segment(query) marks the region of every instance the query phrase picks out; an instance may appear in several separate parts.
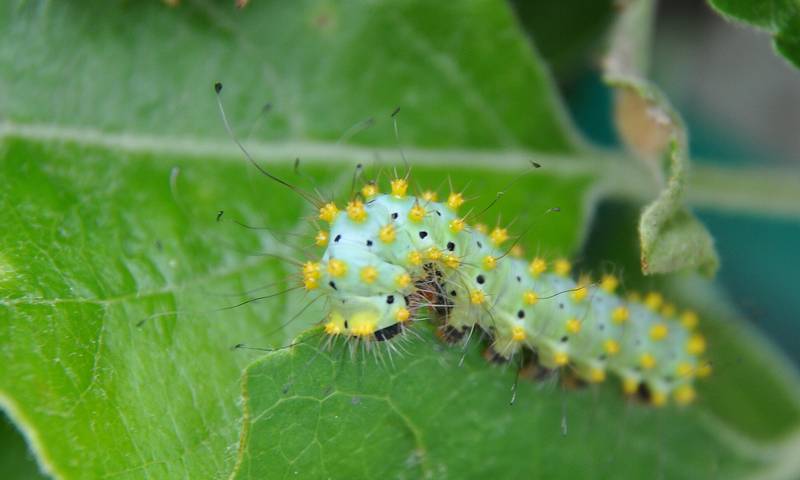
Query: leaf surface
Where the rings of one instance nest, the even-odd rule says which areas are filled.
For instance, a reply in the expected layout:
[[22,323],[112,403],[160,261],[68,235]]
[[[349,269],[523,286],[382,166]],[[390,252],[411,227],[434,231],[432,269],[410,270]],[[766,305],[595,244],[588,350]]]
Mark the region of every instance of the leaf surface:
[[[0,405],[23,432],[43,469],[60,478],[144,478],[312,475],[316,473],[371,476],[403,463],[394,475],[415,478],[420,471],[445,479],[474,472],[571,474],[601,463],[608,435],[625,440],[629,430],[586,426],[587,411],[630,414],[652,446],[622,452],[632,474],[664,450],[645,419],[665,415],[670,426],[709,439],[708,463],[693,453],[685,465],[664,459],[668,473],[725,460],[726,473],[763,472],[767,465],[698,423],[698,413],[663,414],[626,406],[610,388],[564,395],[570,432],[585,432],[592,441],[580,442],[569,432],[560,446],[561,392],[524,382],[516,407],[508,408],[511,371],[489,368],[471,350],[461,368],[454,366],[461,353],[438,345],[423,328],[394,366],[331,360],[336,351],[317,354],[315,343],[269,355],[229,347],[241,343],[259,347],[283,345],[322,317],[322,304],[296,291],[238,306],[245,301],[292,288],[295,268],[275,256],[305,259],[313,211],[293,194],[259,177],[225,136],[210,86],[221,79],[228,116],[256,159],[285,179],[345,199],[356,162],[371,176],[401,162],[390,113],[400,104],[398,139],[421,187],[434,187],[451,178],[455,186],[468,185],[483,206],[513,180],[520,180],[485,217],[534,226],[526,238],[527,249],[553,255],[575,253],[585,237],[596,199],[625,186],[613,181],[623,170],[642,179],[641,168],[586,149],[568,123],[545,70],[505,3],[495,1],[358,3],[318,2],[256,2],[239,12],[226,2],[186,2],[173,10],[161,4],[72,2],[7,2],[0,12],[0,347]],[[720,422],[761,445],[784,445],[779,435],[794,432],[797,404],[792,376],[761,376],[750,393],[769,391],[786,421],[780,428],[755,413],[731,420],[756,403],[730,403]],[[767,348],[743,339],[741,348],[758,358]],[[753,369],[774,372],[780,361],[769,358]],[[576,464],[564,468],[548,460],[569,454]],[[531,159],[545,167],[519,179]],[[245,369],[248,397],[241,403],[241,373]],[[525,462],[531,444],[543,462]],[[273,423],[267,411],[277,405],[283,414]],[[291,167],[301,157],[301,176]],[[258,113],[269,100],[270,115]],[[607,472],[621,465],[611,458]],[[282,394],[289,377],[295,385]]]
[[[282,176],[310,188],[304,176],[312,177],[323,193],[345,197],[357,161],[373,176],[400,157],[390,114],[400,104],[399,141],[413,164],[419,185],[437,186],[449,173],[456,186],[472,182],[473,192],[500,191],[535,159],[553,172],[526,179],[522,186],[538,192],[534,203],[520,192],[504,201],[513,212],[527,211],[535,219],[555,204],[565,209],[540,233],[543,243],[566,253],[577,248],[594,173],[588,157],[565,156],[579,150],[546,74],[504,3],[479,1],[454,4],[408,2],[396,4],[264,3],[242,11],[214,2],[187,3],[173,10],[161,4],[8,2],[0,15],[0,106],[2,110],[0,248],[0,398],[4,409],[28,438],[42,468],[57,477],[222,477],[232,470],[241,420],[239,397],[241,369],[258,353],[229,350],[234,344],[280,345],[319,318],[319,304],[285,327],[310,299],[296,292],[229,309],[256,296],[292,288],[294,268],[265,253],[303,259],[310,237],[298,242],[296,235],[312,232],[304,219],[312,213],[297,197],[256,175],[225,135],[211,87],[217,79],[226,82],[223,97],[235,130],[247,138],[254,156]],[[271,228],[269,232],[240,228],[235,222]],[[296,156],[302,158],[300,177],[290,169]],[[258,116],[264,101],[273,102],[269,116]],[[377,116],[372,129],[359,128],[369,116]],[[488,170],[499,162],[506,165],[504,174]]]

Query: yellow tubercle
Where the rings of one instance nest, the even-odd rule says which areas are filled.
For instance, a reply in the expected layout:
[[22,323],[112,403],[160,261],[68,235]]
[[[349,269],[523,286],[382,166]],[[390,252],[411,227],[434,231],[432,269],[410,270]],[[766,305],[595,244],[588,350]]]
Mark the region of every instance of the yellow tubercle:
[[628,395],[634,395],[638,390],[639,385],[639,381],[631,378],[623,378],[622,384],[623,392]]
[[339,211],[335,203],[330,202],[320,207],[318,218],[331,224],[335,219]]
[[360,200],[349,201],[346,207],[348,218],[354,222],[359,223],[363,222],[366,219],[367,215],[363,202]]
[[691,378],[694,372],[694,368],[691,363],[685,362],[680,362],[676,367],[676,373],[679,377],[686,378]]
[[379,190],[377,184],[372,182],[366,184],[362,187],[361,192],[365,199],[370,199],[378,194]]
[[327,245],[329,240],[329,236],[328,232],[324,230],[319,230],[315,236],[315,244],[320,247],[323,247]]
[[539,275],[547,270],[547,263],[543,258],[535,257],[531,262],[529,266],[529,273],[534,277],[538,277]]
[[380,241],[384,243],[392,243],[396,238],[396,232],[395,228],[393,224],[387,224],[379,229],[379,233],[378,236]]
[[432,261],[439,261],[442,257],[442,252],[439,248],[435,247],[431,247],[426,250],[425,254],[426,258]]
[[695,391],[691,385],[686,384],[678,387],[673,393],[673,397],[675,401],[678,405],[683,406],[687,405],[691,403],[695,400],[696,396]]
[[435,191],[427,190],[422,193],[421,198],[426,202],[434,202],[438,201],[438,195]]
[[462,194],[459,192],[451,192],[448,197],[447,202],[446,201],[447,206],[453,210],[457,210],[465,201]]
[[490,271],[496,268],[497,264],[497,260],[494,256],[488,255],[483,258],[482,263],[483,269],[487,271]]
[[644,370],[650,370],[656,366],[656,360],[654,356],[650,353],[646,352],[641,355],[639,359],[639,363]]
[[694,311],[688,310],[683,312],[680,318],[681,324],[688,330],[692,330],[696,328],[699,322],[698,315]]
[[443,257],[443,262],[448,268],[455,269],[459,267],[461,263],[459,257],[452,253],[448,253]]
[[404,307],[400,307],[397,311],[395,315],[396,320],[401,323],[404,323],[409,320],[410,316],[410,314],[409,310]]
[[538,301],[539,300],[538,295],[534,292],[529,290],[523,293],[523,302],[527,305],[535,305]]
[[558,366],[562,366],[566,365],[569,361],[569,356],[566,352],[560,351],[554,353],[553,359],[554,363]]
[[564,259],[557,259],[554,263],[554,270],[557,275],[562,276],[568,276],[571,271],[571,264],[568,260]]
[[321,264],[318,262],[308,261],[303,264],[302,274],[306,278],[312,278],[319,279],[321,276]]
[[667,318],[669,318],[673,317],[676,313],[676,308],[674,304],[670,303],[665,303],[661,308],[661,315]]
[[593,367],[589,373],[589,380],[594,383],[600,383],[606,380],[606,375],[605,371],[601,368]]
[[328,263],[328,272],[331,277],[341,277],[345,275],[347,271],[347,265],[345,261],[337,259],[330,259]]
[[484,303],[486,299],[485,296],[484,292],[480,290],[473,290],[470,294],[470,300],[472,304],[479,305]]
[[490,235],[490,239],[493,245],[498,246],[502,245],[506,240],[507,242],[509,236],[506,228],[495,227],[492,231]]
[[638,292],[634,291],[632,291],[628,293],[626,297],[628,301],[633,302],[638,302],[641,300],[641,296]]
[[524,255],[524,251],[523,247],[518,244],[514,244],[516,245],[513,245],[510,251],[511,255],[516,258],[522,258]]
[[651,391],[650,402],[654,407],[662,407],[666,405],[667,401],[667,396],[664,392],[657,390]]
[[619,281],[616,276],[607,274],[602,277],[600,284],[601,288],[608,293],[613,294],[619,285]]
[[360,277],[363,282],[367,284],[373,284],[378,277],[378,272],[376,268],[372,266],[366,266],[361,269],[360,273]]
[[566,323],[566,329],[568,333],[576,334],[580,332],[582,327],[582,322],[576,318],[570,318]]
[[625,323],[629,319],[630,313],[627,307],[621,306],[617,306],[612,312],[611,318],[614,323],[618,325]]
[[411,276],[407,273],[403,273],[398,275],[395,279],[395,285],[401,290],[406,288],[410,285],[411,281]]
[[584,286],[578,286],[571,294],[571,298],[576,302],[581,302],[587,297],[588,293],[588,288]]
[[646,307],[653,311],[657,311],[661,306],[663,302],[663,297],[660,293],[656,292],[650,292],[645,296],[644,303]]
[[409,220],[415,223],[419,223],[425,218],[426,212],[424,208],[419,204],[415,203],[409,211],[408,216]]
[[702,335],[698,334],[694,334],[688,339],[686,347],[689,354],[695,355],[699,355],[705,352],[706,348],[706,343],[705,339]]
[[478,223],[474,225],[473,224],[473,229],[480,233],[485,234],[489,233],[488,232],[488,227],[484,224]]
[[409,264],[414,266],[418,266],[422,264],[422,256],[420,252],[418,251],[412,251],[408,253],[407,259]]
[[698,378],[706,378],[710,376],[713,372],[713,368],[711,363],[706,361],[699,364],[697,368],[695,373]]
[[303,286],[307,291],[313,290],[319,287],[319,280],[321,277],[321,264],[318,262],[309,261],[303,264],[302,272],[303,276]]
[[324,326],[324,330],[326,334],[331,335],[336,335],[340,334],[342,331],[342,327],[333,321],[328,321]]
[[607,355],[612,356],[617,355],[620,351],[620,345],[618,341],[611,339],[606,339],[603,344],[603,348]]
[[455,234],[460,232],[464,229],[465,225],[465,221],[461,218],[457,218],[450,221],[449,226],[450,231]]
[[516,325],[512,327],[512,340],[518,342],[522,342],[527,338],[527,334],[525,330],[522,326]]
[[668,336],[669,330],[666,324],[660,322],[653,325],[650,329],[649,334],[652,340],[656,341],[660,341],[664,339]]
[[306,290],[310,291],[315,289],[319,287],[319,284],[318,279],[314,278],[305,278],[303,282],[303,285]]
[[390,181],[391,190],[391,194],[396,198],[401,199],[405,197],[407,192],[408,186],[408,182],[404,179],[398,178]]
[[372,323],[365,323],[367,322],[355,325],[351,328],[351,332],[353,336],[360,337],[367,337],[372,335],[375,331],[375,325]]
[[353,314],[349,319],[350,328],[350,332],[353,336],[360,337],[370,337],[376,330],[378,315],[376,312],[369,310],[365,310]]

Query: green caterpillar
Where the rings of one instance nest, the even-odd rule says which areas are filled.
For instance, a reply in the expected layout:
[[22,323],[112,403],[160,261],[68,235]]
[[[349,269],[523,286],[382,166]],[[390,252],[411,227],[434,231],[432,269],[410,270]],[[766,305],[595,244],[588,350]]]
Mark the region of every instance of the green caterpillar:
[[671,399],[682,406],[694,401],[693,378],[709,375],[711,366],[701,358],[706,346],[703,336],[695,332],[699,320],[691,310],[677,316],[674,308],[653,291],[641,299],[617,296],[618,279],[607,274],[596,285],[586,278],[570,279],[570,262],[559,258],[550,265],[544,258],[522,261],[515,248],[500,249],[510,236],[504,227],[488,232],[484,226],[470,225],[457,212],[464,202],[463,194],[453,191],[442,204],[433,191],[417,197],[408,195],[408,179],[394,178],[389,194],[381,194],[376,182],[368,182],[342,212],[333,202],[320,206],[319,219],[330,224],[330,231],[320,230],[315,239],[317,245],[326,249],[320,260],[303,263],[302,278],[304,289],[321,291],[329,297],[324,334],[362,341],[387,341],[430,311],[441,323],[441,330],[455,337],[478,327],[490,336],[493,354],[506,359],[527,349],[534,353],[539,364],[548,369],[571,368],[580,380],[595,383],[605,381],[607,371],[619,376],[626,395],[645,391],[652,405],[664,405]]

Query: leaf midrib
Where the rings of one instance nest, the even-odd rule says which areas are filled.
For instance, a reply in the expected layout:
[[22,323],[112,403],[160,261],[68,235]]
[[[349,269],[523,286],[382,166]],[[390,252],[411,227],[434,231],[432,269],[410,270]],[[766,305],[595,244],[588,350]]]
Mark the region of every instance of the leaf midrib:
[[[278,142],[244,141],[244,145],[254,159],[270,163],[285,162],[289,159],[300,158],[305,161],[317,163],[345,163],[350,164],[371,162],[377,157],[402,165],[400,150],[408,157],[413,158],[413,165],[428,166],[465,165],[507,171],[518,171],[534,161],[559,174],[575,174],[579,175],[595,173],[601,169],[601,162],[610,160],[613,156],[596,152],[574,155],[555,155],[527,150],[424,149],[405,146],[387,148],[383,147],[348,145],[332,142],[296,141]],[[212,157],[221,160],[243,162],[242,153],[232,140],[213,140],[182,136],[170,136],[139,134],[119,134],[91,128],[77,128],[46,124],[23,124],[12,122],[0,123],[0,139],[15,138],[53,142],[67,142],[88,146],[104,147],[132,153],[151,153],[179,155],[189,158]]]
[[[658,189],[650,175],[623,153],[592,148],[570,155],[557,155],[522,149],[461,149],[457,148],[427,149],[403,145],[390,147],[363,146],[333,142],[295,141],[278,142],[244,141],[247,150],[257,161],[272,164],[288,164],[289,159],[300,158],[307,164],[344,165],[351,167],[357,163],[369,164],[379,157],[386,165],[402,165],[401,148],[404,155],[413,160],[412,166],[431,167],[464,166],[508,172],[522,172],[532,161],[542,165],[545,171],[564,176],[595,176],[598,180],[598,194],[643,203],[651,200]],[[800,191],[791,188],[793,182],[800,177],[800,169],[727,168],[705,164],[695,167],[689,179],[688,202],[691,206],[715,210],[787,218],[800,218]],[[206,139],[187,136],[170,136],[135,133],[123,134],[88,128],[67,127],[50,124],[5,122],[0,122],[0,142],[8,138],[50,142],[64,142],[91,147],[101,147],[132,153],[180,156],[189,159],[213,159],[217,161],[244,162],[242,153],[231,139]],[[765,197],[762,186],[766,180],[775,182],[782,187]],[[738,186],[734,190],[727,187],[732,183]]]

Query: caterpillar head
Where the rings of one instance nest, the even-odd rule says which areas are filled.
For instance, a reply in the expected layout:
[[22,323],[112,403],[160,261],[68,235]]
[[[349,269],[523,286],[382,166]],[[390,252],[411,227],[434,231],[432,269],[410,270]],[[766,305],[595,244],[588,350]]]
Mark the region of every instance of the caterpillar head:
[[324,326],[327,335],[344,335],[357,338],[368,339],[376,338],[382,340],[386,336],[380,333],[399,324],[401,325],[410,319],[410,314],[406,300],[401,296],[391,294],[384,296],[348,296],[347,298],[335,299],[331,303],[327,321]]

